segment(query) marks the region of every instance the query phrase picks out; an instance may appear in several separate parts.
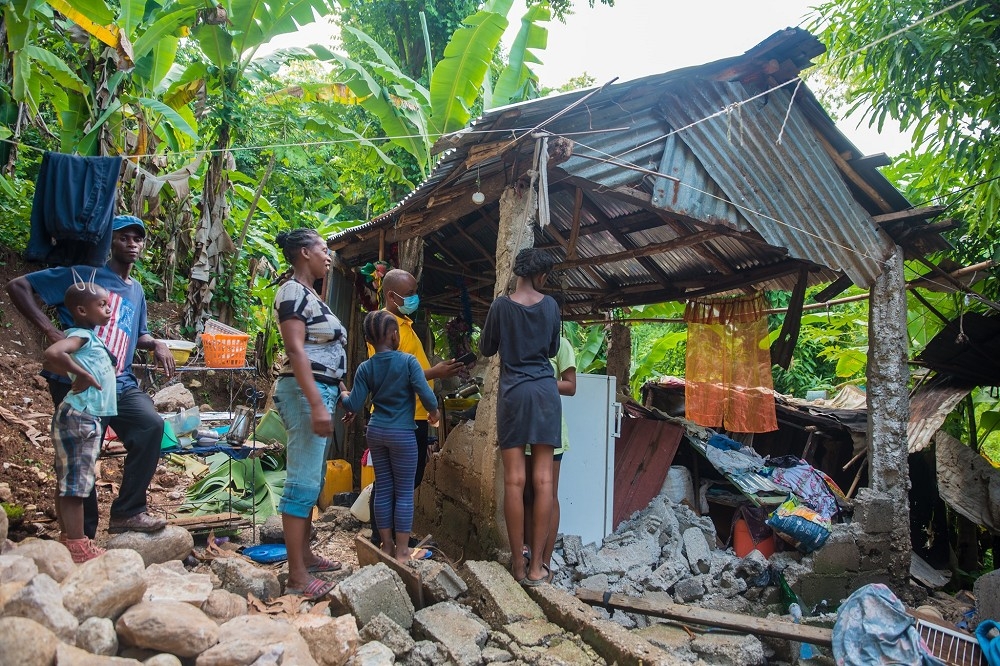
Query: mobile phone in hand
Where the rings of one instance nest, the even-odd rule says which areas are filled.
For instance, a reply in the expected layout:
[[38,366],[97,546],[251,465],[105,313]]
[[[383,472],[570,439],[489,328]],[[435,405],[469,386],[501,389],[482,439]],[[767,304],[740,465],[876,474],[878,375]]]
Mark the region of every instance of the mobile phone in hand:
[[459,357],[455,360],[464,365],[470,365],[476,362],[478,356],[473,352],[469,352]]

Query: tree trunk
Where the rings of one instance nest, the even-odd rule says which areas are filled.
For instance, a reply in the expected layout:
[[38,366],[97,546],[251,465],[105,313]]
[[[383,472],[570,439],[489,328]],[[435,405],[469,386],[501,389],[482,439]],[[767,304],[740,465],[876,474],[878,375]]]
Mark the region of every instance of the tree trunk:
[[224,256],[235,251],[233,242],[226,230],[224,223],[229,214],[229,210],[226,196],[229,188],[228,172],[231,159],[228,149],[230,138],[230,125],[222,124],[205,177],[200,209],[200,217],[195,238],[195,260],[191,273],[183,320],[184,325],[200,332],[211,313],[211,304],[218,278],[221,274]]
[[618,392],[630,393],[631,351],[631,326],[616,322],[610,327],[606,369],[606,375],[616,377],[617,381]]

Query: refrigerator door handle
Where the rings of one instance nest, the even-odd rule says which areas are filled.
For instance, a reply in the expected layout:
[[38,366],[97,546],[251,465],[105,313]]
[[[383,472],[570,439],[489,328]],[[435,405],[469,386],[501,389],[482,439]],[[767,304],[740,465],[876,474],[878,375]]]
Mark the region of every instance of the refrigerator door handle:
[[621,436],[622,428],[623,411],[621,402],[613,402],[614,414],[614,430],[611,437],[617,438]]

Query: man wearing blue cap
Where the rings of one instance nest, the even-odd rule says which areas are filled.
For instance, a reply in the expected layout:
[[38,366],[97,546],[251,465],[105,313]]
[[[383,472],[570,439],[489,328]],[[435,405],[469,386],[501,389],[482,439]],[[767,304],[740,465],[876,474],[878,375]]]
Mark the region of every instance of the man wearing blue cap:
[[[66,289],[74,283],[73,270],[85,280],[92,281],[109,291],[112,316],[107,325],[94,329],[97,335],[116,358],[118,414],[106,419],[105,426],[112,425],[127,451],[119,494],[111,506],[109,532],[114,533],[129,531],[151,532],[164,528],[166,521],[147,512],[146,493],[157,467],[164,425],[149,396],[139,389],[137,380],[132,371],[132,359],[136,348],[152,351],[156,361],[170,377],[175,369],[174,359],[164,343],[153,338],[148,331],[146,301],[141,285],[129,275],[144,248],[146,229],[138,217],[123,215],[113,218],[110,258],[105,266],[96,268],[88,266],[62,267],[41,270],[11,280],[6,287],[14,306],[53,343],[66,337],[43,312],[36,298],[56,309],[63,329],[73,325],[73,318],[62,301]],[[69,380],[43,369],[42,373],[48,380],[54,404],[59,404],[70,389]],[[85,502],[84,533],[91,538],[96,535],[98,517],[96,491]]]

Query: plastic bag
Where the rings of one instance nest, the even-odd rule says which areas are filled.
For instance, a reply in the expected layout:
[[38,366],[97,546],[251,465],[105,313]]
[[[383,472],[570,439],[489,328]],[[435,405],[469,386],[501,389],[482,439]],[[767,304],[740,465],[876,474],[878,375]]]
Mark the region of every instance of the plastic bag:
[[809,553],[821,547],[830,535],[831,531],[831,522],[799,501],[794,495],[790,496],[771,513],[766,522],[780,537],[804,553]]
[[373,484],[369,484],[362,489],[355,501],[350,508],[351,514],[361,522],[370,522],[371,518],[370,513],[370,497],[373,490]]

